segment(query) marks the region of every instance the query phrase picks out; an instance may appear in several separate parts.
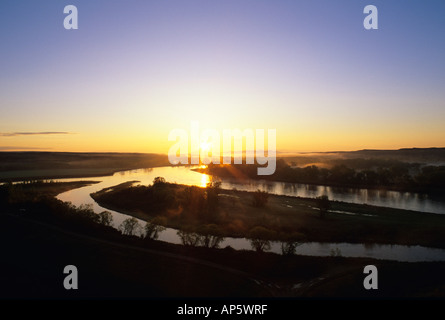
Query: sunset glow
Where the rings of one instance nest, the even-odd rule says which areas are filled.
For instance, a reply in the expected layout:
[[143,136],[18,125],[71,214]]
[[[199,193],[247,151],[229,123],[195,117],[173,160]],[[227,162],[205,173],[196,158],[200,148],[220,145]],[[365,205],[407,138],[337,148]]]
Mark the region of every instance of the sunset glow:
[[[218,2],[196,1],[196,6],[180,1],[161,3],[152,1],[123,6],[117,1],[107,1],[104,7],[95,2],[77,1],[81,23],[78,30],[64,30],[62,23],[64,4],[55,1],[31,2],[24,6],[11,1],[0,4],[1,38],[4,49],[0,63],[0,99],[2,108],[0,150],[98,151],[168,153],[168,133],[174,128],[187,128],[191,121],[198,121],[211,129],[234,128],[269,128],[277,130],[277,152],[356,150],[365,148],[392,149],[408,147],[440,147],[445,145],[445,90],[445,39],[441,31],[445,29],[445,6],[441,1],[427,6],[411,3],[405,6],[386,1],[375,1],[382,15],[379,30],[366,31],[363,27],[363,1],[351,3],[347,1],[294,3],[289,1],[257,3],[247,0]],[[62,134],[45,135],[38,132],[66,132]],[[45,39],[45,45],[34,39]]]

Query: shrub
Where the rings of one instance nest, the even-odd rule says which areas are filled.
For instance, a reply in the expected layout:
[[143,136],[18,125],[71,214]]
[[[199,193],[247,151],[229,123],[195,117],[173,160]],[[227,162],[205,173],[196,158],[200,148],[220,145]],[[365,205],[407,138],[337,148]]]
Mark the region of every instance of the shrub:
[[254,194],[253,192],[253,206],[258,207],[265,207],[268,201],[269,195],[266,191],[262,191],[258,189]]

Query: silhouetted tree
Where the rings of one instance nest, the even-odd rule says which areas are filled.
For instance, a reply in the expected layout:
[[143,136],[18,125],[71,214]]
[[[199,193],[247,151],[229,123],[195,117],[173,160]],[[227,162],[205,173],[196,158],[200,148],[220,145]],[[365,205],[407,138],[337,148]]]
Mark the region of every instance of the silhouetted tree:
[[111,226],[113,221],[113,217],[112,214],[108,211],[103,211],[98,214],[99,218],[99,223],[104,225],[107,226]]
[[158,239],[159,235],[159,233],[165,230],[166,228],[161,225],[166,223],[164,222],[166,222],[164,217],[157,217],[147,222],[144,228],[145,230],[145,239],[150,240],[154,240]]
[[179,230],[177,233],[177,234],[180,238],[183,245],[188,246],[198,246],[201,242],[202,236],[193,231]]
[[253,203],[252,201],[253,206],[258,207],[265,207],[268,201],[269,195],[266,191],[262,191],[258,189],[257,191],[253,193]]
[[320,218],[324,218],[328,212],[331,207],[331,204],[329,200],[327,195],[323,195],[316,198],[316,203],[319,210],[320,216]]
[[136,218],[132,217],[124,220],[119,227],[119,231],[120,230],[122,234],[127,235],[134,235],[140,231],[141,226]]
[[166,182],[165,178],[161,177],[155,177],[153,181],[153,185],[165,184]]
[[296,252],[296,248],[302,244],[305,237],[303,233],[294,232],[293,233],[286,235],[281,243],[281,250],[283,255],[294,255]]
[[192,215],[197,215],[201,214],[205,211],[206,205],[206,198],[205,193],[203,189],[196,186],[188,186],[181,192],[180,197],[180,202],[182,206],[186,209],[186,214]]
[[218,226],[214,224],[210,224],[208,225],[204,225],[199,227],[197,231],[201,236],[201,245],[208,248],[218,248],[219,244],[224,240],[224,238],[220,236],[220,232]]
[[162,210],[166,208],[171,207],[170,208],[175,206],[177,202],[175,194],[170,186],[163,177],[156,177],[153,181],[153,185],[148,187],[149,188],[145,187],[145,191],[147,196],[147,200],[149,200],[152,202],[152,206],[158,210]]
[[221,182],[217,181],[218,182],[212,182],[207,184],[206,188],[207,204],[207,209],[209,210],[213,210],[218,206],[219,200],[218,196],[220,191]]
[[269,250],[270,250],[271,246],[270,239],[274,238],[275,232],[269,230],[264,227],[260,226],[256,226],[249,231],[248,237],[252,246],[252,248],[258,252],[263,252]]
[[81,204],[77,209],[77,213],[81,216],[91,220],[96,223],[100,223],[100,219],[98,215],[94,212],[92,204]]

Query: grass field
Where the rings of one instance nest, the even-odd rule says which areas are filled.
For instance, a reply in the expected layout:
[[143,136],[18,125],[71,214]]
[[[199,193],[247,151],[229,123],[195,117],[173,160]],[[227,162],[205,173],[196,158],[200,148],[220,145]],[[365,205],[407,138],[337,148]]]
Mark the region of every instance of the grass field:
[[78,153],[56,152],[0,152],[0,181],[13,181],[42,179],[86,177],[112,175],[116,171],[151,167],[169,165],[166,155],[134,153]]

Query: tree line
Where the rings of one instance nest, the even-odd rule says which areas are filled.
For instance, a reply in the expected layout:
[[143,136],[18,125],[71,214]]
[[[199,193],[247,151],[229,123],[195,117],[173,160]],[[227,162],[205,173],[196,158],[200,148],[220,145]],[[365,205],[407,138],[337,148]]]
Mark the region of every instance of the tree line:
[[445,166],[438,166],[413,164],[397,161],[373,161],[373,166],[364,160],[347,161],[346,163],[352,164],[363,163],[368,164],[367,168],[361,169],[354,168],[343,163],[335,165],[330,168],[325,168],[314,165],[303,167],[290,166],[286,161],[280,158],[277,162],[277,168],[273,175],[259,177],[256,173],[256,165],[234,165],[237,170],[219,165],[209,165],[205,172],[212,175],[223,177],[237,178],[241,177],[253,179],[262,179],[294,183],[301,183],[350,187],[381,188],[410,191],[429,192],[439,191],[445,189]]

